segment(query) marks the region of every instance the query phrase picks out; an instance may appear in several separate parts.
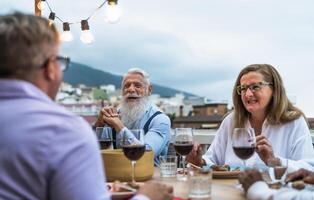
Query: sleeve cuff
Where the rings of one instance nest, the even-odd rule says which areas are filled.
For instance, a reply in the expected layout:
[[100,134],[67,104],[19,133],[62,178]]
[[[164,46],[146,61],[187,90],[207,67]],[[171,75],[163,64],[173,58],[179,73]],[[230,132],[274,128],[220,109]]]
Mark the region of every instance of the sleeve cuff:
[[147,196],[140,194],[137,195],[131,198],[131,200],[149,200],[149,198]]
[[202,158],[203,162],[204,160],[203,167],[205,165],[210,167],[215,164],[212,162],[211,161],[207,156],[203,155]]
[[263,181],[259,181],[257,182],[256,182],[248,189],[247,194],[247,199],[252,200],[266,200],[270,199],[271,196],[276,193],[276,191],[272,189],[269,188],[267,184]]
[[122,138],[123,134],[127,132],[128,129],[125,127],[124,127],[118,132],[118,136]]

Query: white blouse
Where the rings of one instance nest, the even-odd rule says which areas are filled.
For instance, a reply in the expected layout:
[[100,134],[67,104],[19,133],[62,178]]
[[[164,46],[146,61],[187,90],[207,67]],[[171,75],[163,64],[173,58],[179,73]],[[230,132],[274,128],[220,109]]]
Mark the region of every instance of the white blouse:
[[[271,125],[265,120],[262,126],[262,134],[268,139],[272,146],[275,157],[282,159],[289,159],[289,170],[293,171],[301,168],[305,168],[310,170],[314,170],[314,153],[309,128],[304,118],[302,117],[281,125]],[[233,113],[230,113],[223,121],[211,145],[208,150],[203,156],[203,158],[206,162],[209,166],[213,164],[220,165],[226,164],[239,166],[243,165],[243,161],[235,155],[232,146],[232,141],[231,137],[233,126]],[[255,154],[246,161],[246,166],[251,167],[266,167],[265,163],[260,158],[256,152]],[[248,120],[246,127],[251,127],[251,126]]]

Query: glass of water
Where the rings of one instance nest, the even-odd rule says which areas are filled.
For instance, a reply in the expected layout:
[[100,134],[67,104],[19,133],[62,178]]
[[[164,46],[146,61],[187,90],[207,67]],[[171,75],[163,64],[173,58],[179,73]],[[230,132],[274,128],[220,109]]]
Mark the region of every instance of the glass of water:
[[269,159],[267,162],[267,164],[269,168],[269,174],[271,178],[273,184],[279,182],[283,184],[284,184],[284,180],[286,176],[287,172],[288,164],[288,159],[279,160],[277,159]]
[[211,196],[212,176],[212,172],[213,171],[209,170],[205,172],[201,170],[195,169],[191,170],[189,170],[189,198],[196,199],[209,199]]
[[166,155],[162,156],[159,156],[160,166],[160,175],[162,178],[175,177],[176,177],[177,169],[177,156],[173,155]]

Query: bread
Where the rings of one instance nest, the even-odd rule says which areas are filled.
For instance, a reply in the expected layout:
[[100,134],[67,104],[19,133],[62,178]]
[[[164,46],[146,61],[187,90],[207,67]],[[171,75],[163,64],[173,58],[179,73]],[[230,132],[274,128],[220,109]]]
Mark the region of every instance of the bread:
[[292,187],[298,190],[301,190],[305,188],[305,183],[301,180],[297,181],[292,182]]
[[213,171],[230,171],[230,166],[229,165],[225,165],[219,166],[220,165],[215,165],[213,166],[212,167]]

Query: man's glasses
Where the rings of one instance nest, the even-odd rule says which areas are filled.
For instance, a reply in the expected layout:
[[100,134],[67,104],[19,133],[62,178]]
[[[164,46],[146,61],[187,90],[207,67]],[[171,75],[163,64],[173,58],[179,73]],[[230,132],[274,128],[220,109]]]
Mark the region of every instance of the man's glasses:
[[247,89],[251,89],[249,90],[254,93],[255,92],[261,90],[262,87],[265,86],[273,85],[272,83],[266,82],[257,82],[259,83],[255,83],[248,85],[238,85],[236,89],[237,89],[237,94],[240,95],[245,94],[247,90]]
[[55,58],[51,58],[51,57],[47,59],[44,63],[41,68],[45,68],[47,65],[50,59],[56,59],[58,61],[60,68],[62,71],[66,71],[70,65],[71,62],[69,57],[65,56],[56,56]]
[[70,65],[70,58],[68,57],[60,56],[56,56],[57,61],[58,60],[60,67],[60,68],[62,71],[66,71]]

